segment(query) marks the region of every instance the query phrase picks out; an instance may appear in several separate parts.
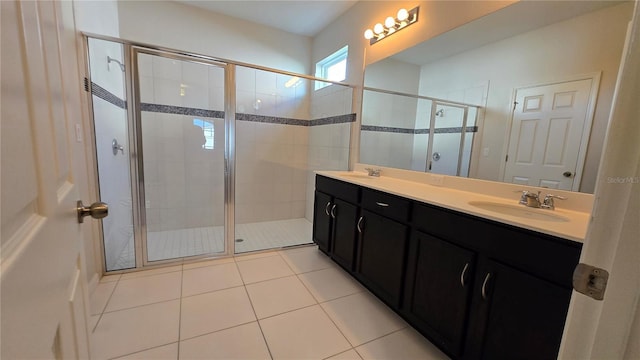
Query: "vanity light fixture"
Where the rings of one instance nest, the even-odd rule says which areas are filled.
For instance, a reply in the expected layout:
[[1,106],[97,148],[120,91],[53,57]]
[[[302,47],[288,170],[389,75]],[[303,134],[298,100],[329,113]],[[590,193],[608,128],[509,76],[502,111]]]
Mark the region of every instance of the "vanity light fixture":
[[370,46],[398,31],[418,21],[418,13],[419,7],[416,7],[408,11],[404,8],[399,10],[395,18],[391,16],[387,17],[384,21],[384,25],[381,23],[376,23],[373,27],[373,29],[367,29],[364,33],[365,39],[370,40]]

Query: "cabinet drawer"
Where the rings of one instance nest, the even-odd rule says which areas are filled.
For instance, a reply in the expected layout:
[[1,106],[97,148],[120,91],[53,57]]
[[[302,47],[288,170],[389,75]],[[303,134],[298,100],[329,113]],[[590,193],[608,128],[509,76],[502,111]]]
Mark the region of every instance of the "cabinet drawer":
[[347,201],[356,204],[359,202],[359,192],[360,188],[356,185],[333,179],[318,175],[316,175],[316,190],[321,191],[325,193]]
[[362,190],[362,207],[366,209],[384,216],[403,222],[407,222],[409,219],[411,206],[411,202],[409,200],[392,195],[377,191],[364,188]]

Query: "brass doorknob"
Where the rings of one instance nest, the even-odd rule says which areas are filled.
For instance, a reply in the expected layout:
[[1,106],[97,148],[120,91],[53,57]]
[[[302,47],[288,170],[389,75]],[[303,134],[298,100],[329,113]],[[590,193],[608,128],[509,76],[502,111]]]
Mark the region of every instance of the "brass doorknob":
[[77,200],[77,206],[78,222],[83,223],[85,217],[90,215],[93,219],[100,219],[106,217],[108,214],[108,204],[101,202],[96,202],[87,207],[84,206],[81,200]]
[[573,175],[572,172],[568,171],[565,171],[563,174],[563,176],[568,178],[572,176]]

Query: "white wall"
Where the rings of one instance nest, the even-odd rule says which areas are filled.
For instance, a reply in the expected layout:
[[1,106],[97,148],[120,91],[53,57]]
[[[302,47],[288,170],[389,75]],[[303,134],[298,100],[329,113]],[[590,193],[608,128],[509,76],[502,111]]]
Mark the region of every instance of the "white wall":
[[628,20],[633,4],[626,3],[594,12],[478,48],[423,66],[421,72],[421,95],[447,98],[449,91],[473,86],[488,81],[490,85],[484,122],[481,148],[489,148],[489,156],[480,156],[476,177],[489,180],[498,180],[500,166],[503,158],[503,146],[508,137],[506,133],[511,111],[510,103],[513,89],[524,86],[561,79],[570,76],[602,71],[601,83],[580,192],[593,192],[607,122]]
[[308,74],[310,70],[310,54],[311,38],[293,34],[261,25],[233,18],[176,2],[168,1],[118,1],[120,35],[123,39],[187,51],[220,58],[300,73]]

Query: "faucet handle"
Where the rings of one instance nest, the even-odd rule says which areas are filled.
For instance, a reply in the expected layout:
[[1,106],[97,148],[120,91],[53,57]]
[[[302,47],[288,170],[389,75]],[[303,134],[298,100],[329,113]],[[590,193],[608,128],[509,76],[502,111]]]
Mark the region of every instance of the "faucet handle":
[[520,193],[521,193],[521,197],[519,201],[520,204],[526,204],[526,198],[529,193],[529,191],[527,190],[516,190],[513,192]]
[[365,170],[367,170],[369,176],[379,177],[380,175],[381,169],[377,168],[379,169],[369,168],[365,168]]
[[554,199],[564,200],[568,199],[567,197],[550,194],[546,194],[543,201],[542,206],[544,208],[553,210],[555,207],[554,203]]

